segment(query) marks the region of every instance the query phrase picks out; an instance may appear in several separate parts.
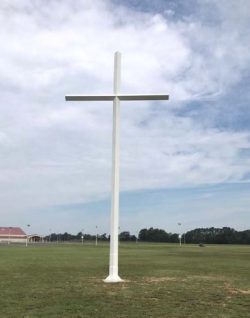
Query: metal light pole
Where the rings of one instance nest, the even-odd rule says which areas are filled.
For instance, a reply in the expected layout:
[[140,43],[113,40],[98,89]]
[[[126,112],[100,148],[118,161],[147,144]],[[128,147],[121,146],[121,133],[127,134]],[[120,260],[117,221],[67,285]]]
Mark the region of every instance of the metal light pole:
[[83,245],[84,235],[83,234],[84,230],[83,228],[81,231],[82,236],[81,234],[82,243]]
[[10,237],[11,227],[9,227],[8,236],[8,246],[10,243]]
[[[28,245],[28,234],[26,234],[26,248]],[[31,227],[30,226],[30,224],[27,224],[27,228]]]
[[139,231],[137,231],[136,239],[136,243],[138,243],[139,235]]
[[51,235],[52,229],[49,229],[50,236],[49,237],[49,241],[51,244]]
[[96,239],[95,244],[97,247],[98,243],[98,229],[97,231],[98,227],[97,225],[96,228]]
[[[181,233],[181,229],[180,231],[179,237],[180,247],[181,245],[181,240],[182,236]],[[181,223],[179,221],[178,225],[181,226]]]

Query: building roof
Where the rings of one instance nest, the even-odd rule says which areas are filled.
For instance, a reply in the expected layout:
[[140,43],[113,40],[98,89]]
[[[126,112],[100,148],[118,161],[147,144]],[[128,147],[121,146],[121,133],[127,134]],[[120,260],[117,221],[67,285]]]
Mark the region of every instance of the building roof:
[[17,227],[0,227],[0,236],[3,235],[8,235],[6,236],[11,235],[9,236],[14,235],[26,236],[26,234],[21,228]]

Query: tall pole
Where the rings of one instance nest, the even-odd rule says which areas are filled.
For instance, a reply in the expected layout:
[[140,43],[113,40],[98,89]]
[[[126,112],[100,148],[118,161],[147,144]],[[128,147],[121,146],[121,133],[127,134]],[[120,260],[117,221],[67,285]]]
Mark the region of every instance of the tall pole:
[[83,236],[84,229],[81,230],[81,235],[82,243],[83,245],[84,235]]
[[[182,234],[181,236],[181,231],[180,229],[179,238],[179,244],[181,247],[181,242]],[[178,225],[181,226],[181,223],[179,221]]]
[[8,236],[8,244],[10,244],[10,235],[11,227],[9,227]]
[[[26,248],[28,245],[28,233],[26,236]],[[27,231],[30,226],[30,224],[27,224]]]
[[97,247],[98,243],[98,226],[96,226],[96,239],[95,244]]
[[113,101],[113,113],[112,158],[112,191],[111,214],[110,246],[109,276],[103,281],[109,283],[115,283],[123,281],[118,274],[118,248],[119,204],[119,137],[120,115],[120,100],[124,101],[155,100],[168,100],[170,95],[162,94],[138,94],[134,95],[128,94],[120,94],[121,70],[121,53],[116,52],[114,62],[114,85],[113,94],[109,95],[66,95],[65,97],[66,101]]
[[110,253],[109,271],[109,275],[104,281],[112,283],[122,281],[118,274],[118,239],[119,217],[119,167],[120,129],[120,101],[118,95],[120,91],[121,73],[121,53],[117,52],[116,51],[114,61],[114,94],[115,96],[113,102],[113,120],[112,153],[112,191],[111,214]]

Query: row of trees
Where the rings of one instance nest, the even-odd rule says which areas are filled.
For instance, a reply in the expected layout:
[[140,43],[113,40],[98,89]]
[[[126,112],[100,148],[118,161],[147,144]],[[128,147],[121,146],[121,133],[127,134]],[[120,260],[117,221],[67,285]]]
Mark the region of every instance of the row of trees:
[[[182,235],[182,242],[189,243],[200,244],[198,243],[211,244],[250,244],[250,230],[241,231],[237,231],[232,228],[228,227],[218,228],[211,227],[209,228],[198,228],[187,232]],[[138,240],[144,242],[162,242],[179,243],[179,235],[176,233],[169,233],[162,229],[150,227],[149,229],[141,229],[139,233],[138,238],[134,235],[131,235],[129,231],[124,231],[119,234],[119,241],[129,241],[134,242]],[[53,233],[45,238],[49,241],[79,241],[83,239],[87,241],[96,239],[96,235],[84,234],[81,232],[75,235],[70,234],[66,232],[64,234],[58,233],[60,234]],[[99,241],[109,241],[110,236],[105,233],[97,236]]]
[[228,227],[218,228],[210,227],[212,228],[201,228],[195,229],[186,233],[185,235],[185,239],[187,243],[196,243],[219,244],[250,244],[250,230],[241,231],[237,231],[232,228]]
[[[250,230],[241,231],[237,231],[234,229],[229,227],[217,228],[212,227],[208,228],[198,228],[187,232],[182,235],[182,242],[189,243],[200,244],[198,243],[213,244],[250,244]],[[178,242],[179,238],[178,234],[167,233],[166,231],[159,229],[150,228],[148,229],[142,229],[139,234],[139,241],[160,242]]]
[[[83,234],[82,231],[75,235],[70,234],[66,232],[64,233],[52,233],[52,234],[45,237],[46,240],[49,241],[79,241],[83,239],[84,240],[89,241],[94,240],[96,239],[96,235],[87,234]],[[109,236],[105,233],[101,235],[98,235],[98,240],[105,241],[109,241]]]
[[[198,243],[213,244],[250,244],[250,230],[241,231],[237,231],[234,229],[229,227],[217,228],[212,227],[208,228],[198,228],[187,232],[182,234],[182,242],[189,243],[200,244]],[[179,238],[178,234],[167,233],[165,230],[151,228],[147,229],[142,229],[139,234],[139,241],[160,242],[178,242]]]
[[[50,241],[81,241],[79,240],[92,241],[97,239],[98,237],[98,241],[108,241],[110,240],[110,236],[105,233],[100,235],[94,235],[88,234],[84,234],[81,232],[75,235],[70,234],[66,232],[64,233],[52,233],[52,234],[45,237],[45,240]],[[119,234],[119,240],[122,241],[136,241],[137,239],[135,235],[131,235],[129,231],[124,231]]]
[[171,242],[175,243],[178,242],[178,234],[174,233],[175,234],[169,233],[168,234],[165,230],[156,228],[155,229],[151,227],[152,228],[146,229],[144,229],[140,230],[139,235],[139,239],[140,241],[155,242]]

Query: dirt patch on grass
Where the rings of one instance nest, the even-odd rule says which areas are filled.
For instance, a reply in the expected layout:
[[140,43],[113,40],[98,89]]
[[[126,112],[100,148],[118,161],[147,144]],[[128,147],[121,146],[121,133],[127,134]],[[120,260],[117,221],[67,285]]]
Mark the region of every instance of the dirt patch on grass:
[[192,276],[188,276],[187,279],[192,280],[194,279],[199,280],[214,281],[225,281],[225,278],[224,277],[209,275],[190,275]]
[[231,294],[239,294],[250,295],[250,290],[248,289],[249,290],[244,290],[233,287],[227,283],[226,285],[225,283],[225,289]]
[[242,294],[250,295],[250,290],[244,290],[238,289],[237,291]]
[[170,281],[177,281],[179,280],[180,282],[180,279],[178,279],[175,277],[148,277],[144,278],[144,281],[148,283],[158,283]]

